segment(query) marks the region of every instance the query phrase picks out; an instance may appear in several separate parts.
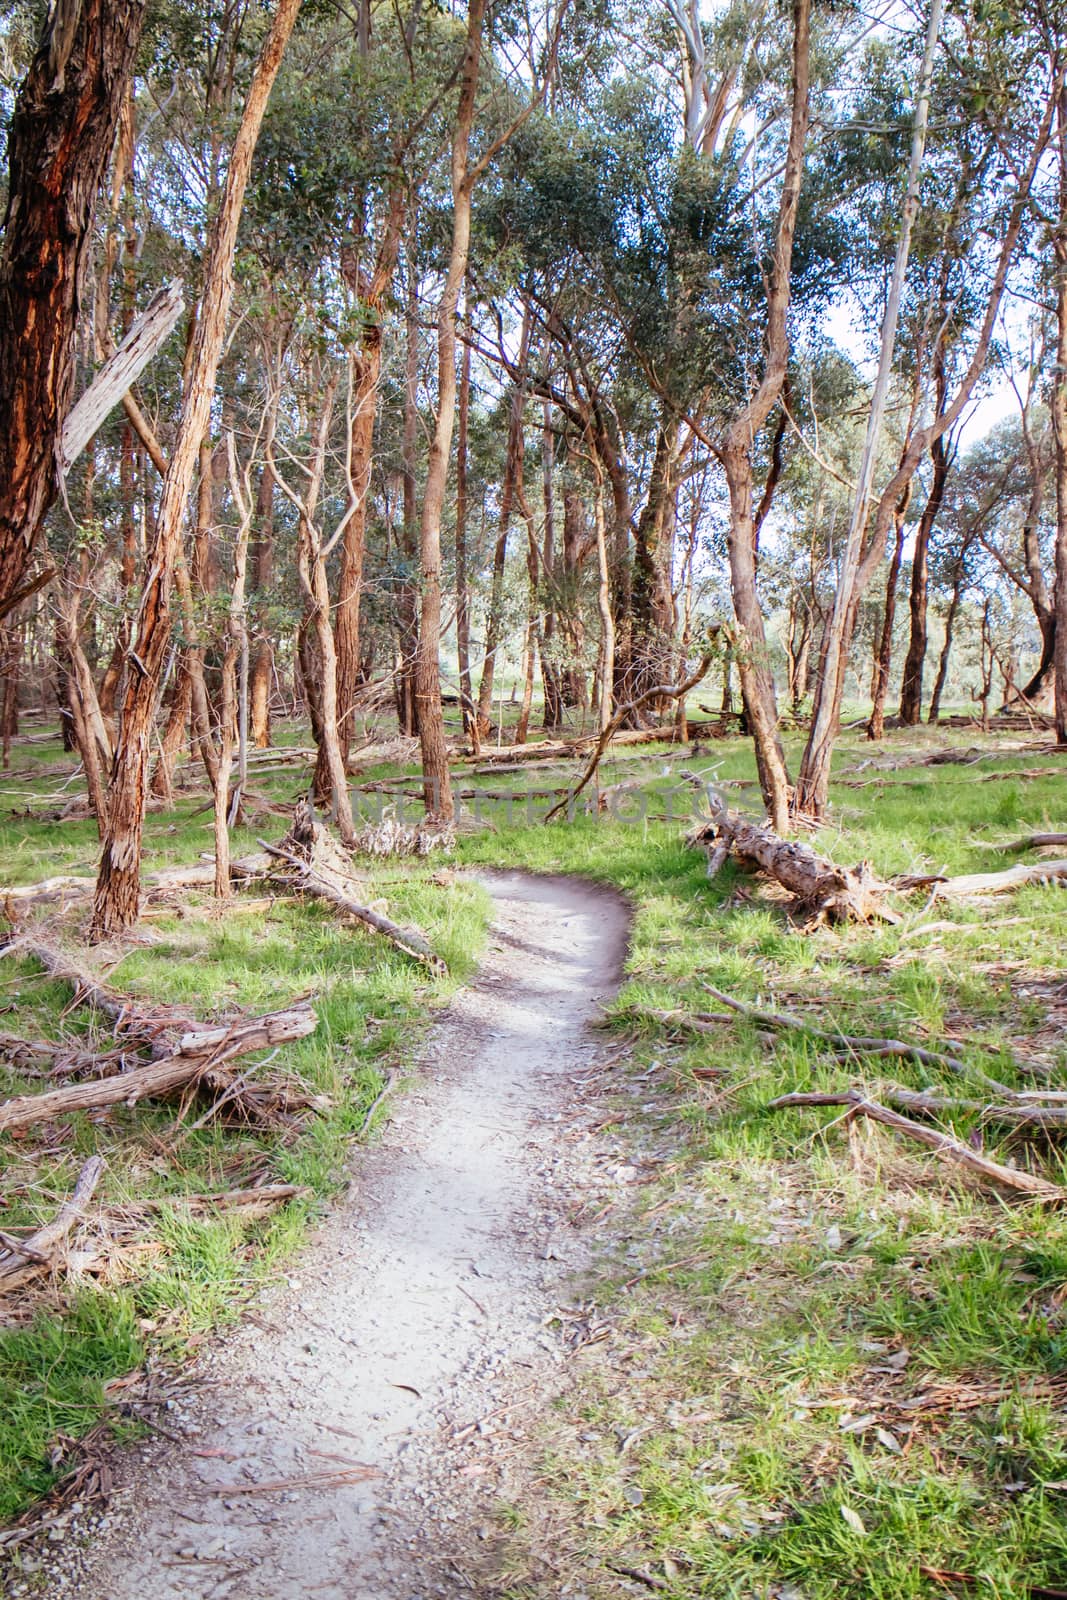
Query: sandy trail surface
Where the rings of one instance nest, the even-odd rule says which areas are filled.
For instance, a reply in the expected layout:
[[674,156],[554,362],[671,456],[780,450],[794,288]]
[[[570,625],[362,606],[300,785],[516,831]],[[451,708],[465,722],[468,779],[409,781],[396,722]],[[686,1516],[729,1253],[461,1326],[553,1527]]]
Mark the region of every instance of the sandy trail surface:
[[580,882],[514,874],[485,877],[496,906],[489,950],[475,982],[458,996],[430,1033],[415,1087],[401,1097],[379,1144],[354,1154],[350,1197],[334,1209],[286,1280],[205,1363],[204,1383],[176,1418],[182,1442],[158,1439],[127,1453],[107,1525],[77,1577],[47,1591],[98,1600],[413,1600],[495,1592],[493,1507],[512,1490],[520,1495],[523,1443],[553,1390],[564,1349],[554,1312],[588,1255],[584,1235],[568,1225],[611,1157],[576,1107],[609,1047],[589,1029],[590,1020],[618,983],[628,920],[619,898]]

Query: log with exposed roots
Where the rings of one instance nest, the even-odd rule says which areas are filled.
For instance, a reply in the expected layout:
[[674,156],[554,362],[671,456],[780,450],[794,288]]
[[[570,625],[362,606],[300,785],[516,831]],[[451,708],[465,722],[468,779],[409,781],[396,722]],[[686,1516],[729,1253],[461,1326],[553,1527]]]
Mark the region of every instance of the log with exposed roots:
[[686,838],[690,846],[703,849],[708,855],[708,876],[712,879],[730,856],[749,870],[759,870],[789,892],[803,908],[822,920],[838,922],[882,920],[895,922],[898,918],[883,902],[887,885],[874,877],[865,862],[852,869],[840,867],[816,854],[807,844],[782,838],[765,825],[753,823],[723,808],[713,819],[695,828]]

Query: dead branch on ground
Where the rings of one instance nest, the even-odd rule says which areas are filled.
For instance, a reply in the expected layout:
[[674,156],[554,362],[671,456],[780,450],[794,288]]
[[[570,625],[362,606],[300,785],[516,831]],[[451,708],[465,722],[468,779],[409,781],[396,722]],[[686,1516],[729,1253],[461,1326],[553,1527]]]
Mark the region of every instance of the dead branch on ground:
[[106,1165],[101,1157],[93,1156],[83,1165],[70,1198],[61,1206],[54,1219],[43,1225],[23,1240],[16,1240],[5,1234],[3,1241],[5,1247],[0,1254],[0,1293],[7,1293],[55,1265],[59,1249],[77,1224],[84,1219],[86,1210]]
[[[190,1087],[201,1087],[218,1096],[232,1089],[232,1075],[224,1071],[227,1062],[248,1052],[298,1040],[312,1033],[318,1021],[309,1003],[303,1002],[284,1010],[214,1028],[194,1028],[179,1039],[173,1054],[111,1077],[71,1085],[44,1093],[15,1097],[0,1104],[0,1131],[22,1128],[77,1111],[94,1111],[120,1104],[130,1106],[147,1097],[160,1098]],[[284,1083],[278,1087],[259,1082],[245,1086],[232,1103],[260,1121],[311,1103],[309,1096]]]
[[797,1093],[783,1095],[769,1102],[768,1109],[843,1106],[847,1108],[846,1120],[860,1115],[891,1128],[930,1148],[945,1161],[960,1165],[983,1180],[998,1187],[1043,1203],[1064,1203],[1067,1199],[1067,1190],[1040,1177],[1002,1165],[957,1139],[909,1119],[867,1097],[857,1089],[839,1093]]
[[[1014,1091],[978,1068],[958,1057],[892,1038],[853,1035],[834,1030],[820,1029],[801,1016],[791,1013],[766,1011],[736,999],[705,982],[701,986],[713,997],[731,1010],[763,1025],[779,1029],[796,1029],[820,1040],[830,1043],[836,1053],[860,1053],[882,1058],[899,1058],[910,1059],[924,1065],[942,1068],[976,1080],[997,1094],[1013,1097]],[[713,1013],[706,1020],[715,1020]]]
[[275,872],[275,881],[326,901],[387,939],[405,954],[438,972],[447,971],[445,963],[432,949],[425,937],[418,929],[402,927],[375,909],[356,900],[350,890],[358,882],[352,870],[349,856],[316,818],[309,804],[302,800],[296,808],[292,828],[279,845],[273,845],[264,840],[257,841],[270,855],[287,864],[291,872]]

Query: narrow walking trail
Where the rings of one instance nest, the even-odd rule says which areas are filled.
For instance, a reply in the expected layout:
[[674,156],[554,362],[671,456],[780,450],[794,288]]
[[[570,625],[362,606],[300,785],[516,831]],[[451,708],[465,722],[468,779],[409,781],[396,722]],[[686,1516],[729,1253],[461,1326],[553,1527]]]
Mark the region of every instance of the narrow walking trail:
[[460,994],[431,1032],[416,1086],[401,1098],[380,1143],[353,1156],[351,1197],[334,1209],[281,1288],[263,1300],[253,1319],[206,1362],[205,1382],[178,1423],[189,1435],[180,1442],[157,1440],[128,1454],[106,1532],[91,1548],[76,1588],[83,1600],[413,1600],[491,1591],[492,1506],[509,1485],[509,1455],[518,1459],[527,1418],[539,1414],[561,1357],[558,1336],[545,1326],[584,1260],[586,1247],[567,1221],[594,1175],[596,1137],[588,1125],[574,1130],[575,1086],[605,1052],[587,1024],[619,980],[629,919],[618,897],[580,882],[508,873],[485,878],[496,905],[490,947],[476,981]]

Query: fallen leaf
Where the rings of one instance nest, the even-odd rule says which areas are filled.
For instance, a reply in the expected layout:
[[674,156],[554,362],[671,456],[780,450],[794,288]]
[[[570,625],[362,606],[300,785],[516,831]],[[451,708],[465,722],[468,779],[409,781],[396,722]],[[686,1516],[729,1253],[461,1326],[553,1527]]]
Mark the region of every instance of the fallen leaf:
[[841,1515],[848,1526],[859,1536],[866,1536],[866,1529],[864,1523],[857,1513],[848,1506],[842,1505],[840,1509]]

